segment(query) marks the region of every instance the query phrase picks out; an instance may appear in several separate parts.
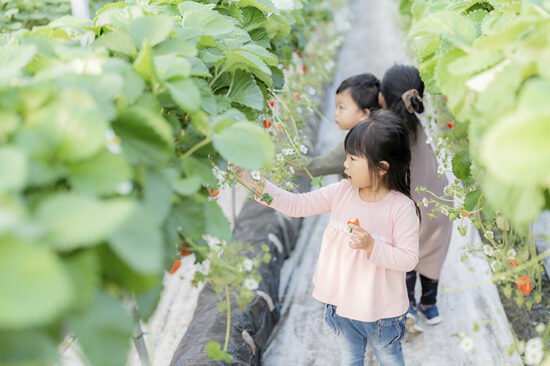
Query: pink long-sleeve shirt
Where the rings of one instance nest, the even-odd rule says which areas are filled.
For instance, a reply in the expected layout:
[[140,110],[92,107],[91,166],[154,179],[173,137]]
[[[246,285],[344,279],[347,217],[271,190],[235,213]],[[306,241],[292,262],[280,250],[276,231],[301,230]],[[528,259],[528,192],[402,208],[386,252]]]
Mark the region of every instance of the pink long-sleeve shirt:
[[[381,200],[374,202],[366,202],[360,198],[358,189],[353,187],[349,181],[343,180],[338,183],[332,184],[311,192],[298,194],[287,192],[266,181],[264,193],[268,193],[274,198],[271,207],[291,217],[302,217],[331,212],[330,221],[323,235],[322,244],[313,280],[314,286],[313,297],[321,302],[337,306],[337,315],[351,319],[368,322],[403,315],[407,310],[409,305],[405,279],[406,272],[413,270],[418,262],[419,242],[419,223],[414,202],[400,192],[391,191]],[[375,240],[371,256],[364,250],[353,249],[349,246],[350,234],[347,222],[359,218],[359,226],[368,231]]]

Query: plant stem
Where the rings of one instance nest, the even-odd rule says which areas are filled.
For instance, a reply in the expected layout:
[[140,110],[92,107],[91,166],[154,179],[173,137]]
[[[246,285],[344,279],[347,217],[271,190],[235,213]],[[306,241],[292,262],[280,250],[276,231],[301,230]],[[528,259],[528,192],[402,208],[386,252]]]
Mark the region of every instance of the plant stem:
[[436,198],[437,199],[442,201],[453,202],[454,204],[454,200],[452,199],[447,199],[440,197],[426,188],[424,187],[422,188],[425,188],[418,191],[422,192],[426,192],[430,194]]
[[467,290],[471,288],[485,284],[499,279],[505,275],[511,275],[515,274],[528,267],[533,263],[537,262],[550,254],[550,250],[546,250],[546,251],[538,255],[525,263],[506,271],[495,274],[491,277],[486,279],[469,284],[452,288],[445,288],[440,292],[455,292]]
[[184,159],[188,157],[197,150],[206,145],[212,141],[212,137],[208,137],[206,138],[192,147],[182,155],[181,159]]
[[332,122],[327,119],[322,112],[321,113],[315,105],[311,105],[312,108],[321,119],[323,121],[331,128],[337,131],[340,131],[340,129],[335,127]]
[[230,299],[229,289],[228,285],[225,285],[226,298],[227,304],[227,318],[226,333],[224,346],[223,351],[226,352],[228,347],[229,338],[230,332],[231,312],[231,308]]
[[213,85],[218,78],[226,71],[228,67],[223,68],[219,73],[217,73],[210,83],[210,84],[211,89]]
[[286,110],[288,113],[292,123],[296,136],[299,136],[296,123],[292,114],[290,110],[286,104],[284,102],[277,94],[273,94],[273,95]]

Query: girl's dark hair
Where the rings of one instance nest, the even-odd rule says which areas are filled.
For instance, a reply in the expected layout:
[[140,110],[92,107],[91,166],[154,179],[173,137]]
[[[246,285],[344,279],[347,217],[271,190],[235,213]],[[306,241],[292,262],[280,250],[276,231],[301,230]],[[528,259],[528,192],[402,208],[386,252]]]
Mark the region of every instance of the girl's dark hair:
[[[386,102],[388,109],[399,115],[407,125],[412,136],[416,141],[417,129],[419,124],[419,120],[415,113],[423,113],[424,107],[422,100],[424,89],[424,84],[416,67],[403,65],[395,65],[386,71],[383,77],[381,85],[381,92]],[[418,96],[414,96],[410,99],[412,107],[414,111],[409,112],[402,97],[404,93],[412,89],[418,90]]]
[[[379,176],[377,172],[386,168],[380,163],[385,160],[389,165],[386,174],[382,176],[381,181],[388,189],[399,191],[414,201],[410,191],[410,170],[411,156],[409,136],[409,132],[400,119],[395,113],[385,110],[373,111],[367,120],[359,123],[348,132],[345,139],[345,149],[348,154],[361,157],[367,160],[371,178],[374,183]],[[418,205],[415,205],[418,217],[420,218],[420,211]]]
[[362,74],[359,74],[348,78],[341,83],[336,92],[337,95],[349,89],[352,98],[359,108],[363,110],[366,109],[372,110],[381,108],[378,102],[378,95],[380,88],[380,82],[377,77],[369,73]]

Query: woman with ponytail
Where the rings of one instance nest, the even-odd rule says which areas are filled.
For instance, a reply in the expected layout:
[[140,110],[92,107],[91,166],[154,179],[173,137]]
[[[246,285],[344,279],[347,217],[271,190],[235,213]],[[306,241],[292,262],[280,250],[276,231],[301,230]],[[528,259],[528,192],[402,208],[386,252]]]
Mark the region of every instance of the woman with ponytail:
[[[425,187],[440,197],[444,195],[444,189],[448,182],[445,176],[438,176],[438,163],[417,115],[424,111],[423,98],[424,84],[417,69],[413,66],[395,65],[386,71],[382,80],[379,96],[379,102],[382,108],[391,110],[401,117],[409,131],[411,151],[411,188],[412,198],[417,202],[421,202],[425,197],[433,199],[424,192],[416,192],[416,187]],[[420,207],[422,222],[420,230],[420,253],[418,265],[414,270],[407,273],[407,286],[410,306],[407,318],[407,327],[410,332],[421,332],[422,328],[418,324],[417,312],[424,316],[428,324],[433,325],[439,323],[442,319],[436,304],[437,298],[438,281],[440,277],[441,269],[449,247],[452,228],[452,223],[442,213],[436,213],[434,217],[430,219],[431,209],[426,207]],[[418,274],[421,282],[422,294],[418,308],[415,297],[415,286]]]

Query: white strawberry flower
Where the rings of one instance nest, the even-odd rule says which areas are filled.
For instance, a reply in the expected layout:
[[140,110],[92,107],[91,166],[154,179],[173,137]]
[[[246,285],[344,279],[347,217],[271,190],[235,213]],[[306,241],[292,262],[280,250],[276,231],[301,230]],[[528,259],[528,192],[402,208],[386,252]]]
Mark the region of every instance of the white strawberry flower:
[[120,139],[115,133],[112,129],[107,129],[109,130],[106,130],[104,135],[106,142],[106,146],[109,151],[114,154],[118,154],[122,151],[120,143]]
[[126,195],[130,193],[133,189],[133,185],[131,181],[126,181],[117,185],[116,190],[118,194],[122,195]]
[[200,263],[197,269],[198,271],[204,275],[208,275],[210,271],[211,264],[209,260],[207,259]]
[[300,150],[302,153],[303,154],[307,154],[308,150],[308,148],[304,145],[300,145]]
[[508,259],[513,259],[515,258],[517,254],[515,250],[514,249],[510,249],[507,251],[507,255]]
[[533,338],[528,340],[526,344],[526,352],[533,351],[537,351],[542,350],[544,345],[542,339],[539,337],[535,337]]
[[465,352],[469,352],[473,349],[474,343],[473,339],[472,338],[468,336],[464,336],[461,340],[461,347]]
[[247,278],[244,282],[244,287],[245,287],[250,290],[255,290],[259,287],[259,283],[255,280],[251,278]]
[[253,261],[251,259],[247,258],[242,262],[242,268],[246,271],[251,271],[254,267]]
[[483,248],[484,253],[488,256],[493,256],[494,252],[494,250],[491,246],[487,245],[484,245]]
[[259,171],[254,170],[254,171],[251,172],[251,177],[255,180],[259,180],[261,179],[261,175]]

